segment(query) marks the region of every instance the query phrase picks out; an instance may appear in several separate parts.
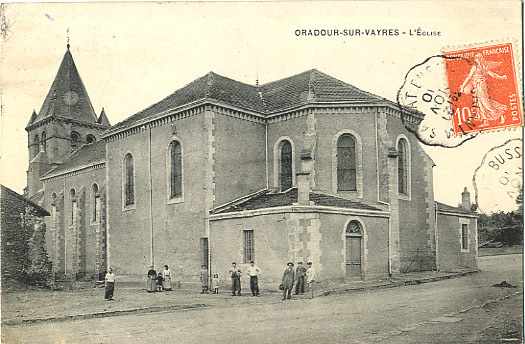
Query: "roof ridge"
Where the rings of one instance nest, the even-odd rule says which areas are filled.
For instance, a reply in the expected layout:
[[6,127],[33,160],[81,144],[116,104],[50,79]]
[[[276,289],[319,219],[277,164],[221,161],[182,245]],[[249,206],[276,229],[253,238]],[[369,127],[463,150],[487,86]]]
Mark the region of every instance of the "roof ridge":
[[293,75],[282,78],[268,82],[261,85],[259,86],[262,87],[268,86],[274,83],[281,82],[281,81],[297,77],[297,76],[305,74],[314,72],[315,71],[319,72],[317,69],[313,68],[308,70],[307,70]]
[[316,69],[315,69],[310,70],[314,73],[311,74],[317,74],[317,76],[322,76],[327,78],[335,82],[345,86],[348,87],[352,88],[353,90],[361,92],[367,95],[377,99],[380,100],[389,100],[385,98],[372,93],[361,89],[354,85],[346,82]]

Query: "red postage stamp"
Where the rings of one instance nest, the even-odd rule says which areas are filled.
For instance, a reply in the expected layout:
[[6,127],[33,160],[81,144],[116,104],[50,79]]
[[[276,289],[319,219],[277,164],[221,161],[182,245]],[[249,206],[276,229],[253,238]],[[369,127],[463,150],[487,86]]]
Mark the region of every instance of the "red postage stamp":
[[513,54],[511,43],[493,45],[454,51],[444,53],[446,60],[446,74],[451,96],[453,130],[456,135],[513,127],[521,126],[523,122],[522,112]]

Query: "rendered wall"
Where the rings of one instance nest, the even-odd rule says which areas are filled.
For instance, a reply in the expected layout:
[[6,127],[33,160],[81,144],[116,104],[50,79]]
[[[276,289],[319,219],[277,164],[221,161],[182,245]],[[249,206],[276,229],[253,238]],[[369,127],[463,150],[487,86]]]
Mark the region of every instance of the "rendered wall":
[[219,219],[210,221],[210,234],[211,272],[220,274],[224,283],[229,283],[228,270],[234,260],[244,272],[250,265],[243,262],[243,230],[254,230],[255,263],[263,270],[262,283],[275,284],[279,282],[288,261],[296,263],[300,261],[304,263],[311,260],[318,271],[320,280],[345,278],[346,274],[345,268],[345,224],[352,219],[358,219],[362,221],[365,228],[363,250],[364,272],[365,278],[388,274],[388,219],[384,218],[320,213],[316,212],[287,213],[270,214],[227,219]]
[[[438,213],[437,221],[438,239],[437,248],[438,246],[438,266],[440,271],[456,271],[464,269],[470,269],[477,270],[477,219]],[[468,240],[468,250],[462,250],[461,243],[461,223],[468,224],[469,231]]]

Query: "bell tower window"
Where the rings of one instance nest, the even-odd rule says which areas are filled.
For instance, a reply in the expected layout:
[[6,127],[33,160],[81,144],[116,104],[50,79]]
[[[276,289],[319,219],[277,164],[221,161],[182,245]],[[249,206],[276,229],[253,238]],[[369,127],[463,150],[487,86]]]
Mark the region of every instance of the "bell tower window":
[[76,132],[72,132],[70,136],[71,138],[71,151],[73,151],[77,149],[79,145],[80,135]]

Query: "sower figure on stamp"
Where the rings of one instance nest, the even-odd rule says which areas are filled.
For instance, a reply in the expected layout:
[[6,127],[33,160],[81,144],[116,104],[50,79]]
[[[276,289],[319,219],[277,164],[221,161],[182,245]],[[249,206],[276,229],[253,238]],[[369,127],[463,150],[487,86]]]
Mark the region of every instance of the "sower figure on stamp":
[[259,296],[258,277],[261,273],[261,270],[254,264],[254,260],[250,262],[250,266],[247,271],[247,272],[250,277],[250,287],[252,294],[252,296]]
[[313,298],[314,287],[316,278],[317,278],[315,269],[312,265],[312,262],[308,262],[307,264],[308,268],[306,272],[307,277],[308,289],[308,293],[310,296],[310,298]]
[[294,294],[296,295],[300,294],[304,294],[305,281],[306,271],[307,271],[302,262],[299,262],[296,271],[296,277],[297,281],[295,290]]
[[291,294],[293,287],[293,286],[295,279],[295,275],[293,267],[295,265],[291,262],[289,262],[288,264],[287,262],[288,268],[284,271],[282,279],[283,291],[283,299],[281,300],[285,300],[286,298],[291,299]]
[[241,296],[241,283],[240,279],[241,275],[241,270],[237,267],[236,262],[233,262],[231,267],[229,271],[231,277],[232,283],[232,296],[236,296],[236,291],[238,296]]
[[477,53],[474,58],[475,63],[460,88],[460,93],[472,94],[476,102],[477,108],[477,114],[483,122],[482,126],[487,126],[487,121],[491,120],[491,121],[500,119],[500,124],[503,124],[505,120],[504,113],[507,109],[507,106],[499,103],[490,98],[488,87],[488,76],[498,80],[505,80],[507,75],[500,75],[492,71],[502,63],[500,62],[487,61],[481,53]]
[[112,268],[109,268],[109,269],[105,276],[105,297],[106,301],[110,301],[113,300],[114,288],[115,279],[115,275],[113,272]]
[[201,294],[208,293],[208,287],[209,283],[208,278],[208,270],[205,264],[201,265],[200,278],[202,289]]

